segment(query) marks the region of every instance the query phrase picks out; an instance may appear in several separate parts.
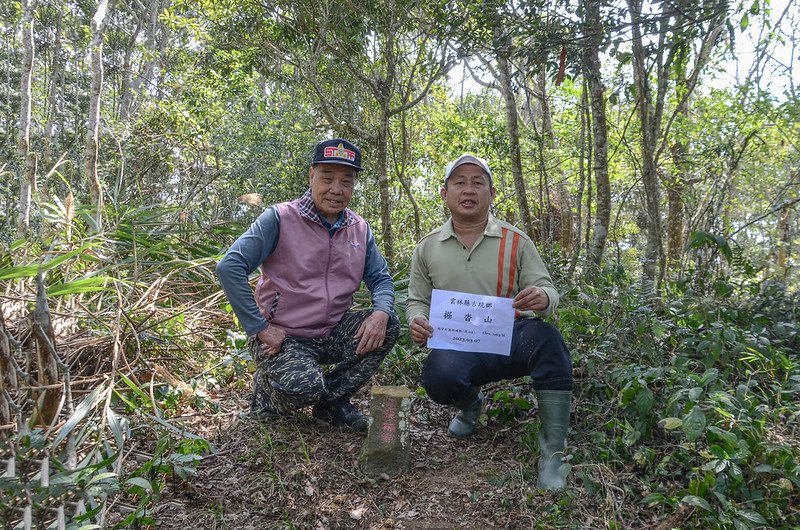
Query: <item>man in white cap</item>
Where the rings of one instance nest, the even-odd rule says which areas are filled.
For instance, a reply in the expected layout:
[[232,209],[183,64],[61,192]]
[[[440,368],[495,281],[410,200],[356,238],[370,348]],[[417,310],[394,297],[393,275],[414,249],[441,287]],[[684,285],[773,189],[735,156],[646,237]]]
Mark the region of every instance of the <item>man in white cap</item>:
[[558,304],[559,296],[533,242],[524,232],[510,224],[497,220],[489,211],[495,195],[490,167],[484,159],[465,153],[447,166],[441,196],[452,215],[446,223],[423,238],[414,250],[410,276],[407,316],[412,340],[423,345],[434,334],[429,319],[432,290],[437,289],[484,295],[512,298],[515,315],[510,356],[432,348],[423,369],[423,383],[431,399],[441,404],[455,406],[458,410],[448,427],[448,434],[464,439],[474,433],[486,399],[480,389],[483,384],[529,375],[536,393],[541,423],[539,435],[540,452],[538,487],[554,491],[565,487],[565,478],[560,472],[569,422],[573,381],[570,354],[559,331],[539,317],[551,314]]

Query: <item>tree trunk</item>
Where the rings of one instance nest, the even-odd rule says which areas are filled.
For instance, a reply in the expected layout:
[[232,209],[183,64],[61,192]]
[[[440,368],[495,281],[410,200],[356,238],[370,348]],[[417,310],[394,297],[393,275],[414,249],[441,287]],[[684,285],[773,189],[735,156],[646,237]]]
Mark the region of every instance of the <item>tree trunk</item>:
[[[55,334],[53,330],[47,297],[42,278],[40,274],[37,278],[37,288],[36,307],[29,317],[33,334],[37,357],[38,385],[45,387],[59,383],[57,352],[55,348]],[[60,397],[60,387],[43,389],[38,395],[36,409],[32,415],[32,424],[50,425],[57,414]]]
[[[539,243],[551,247],[554,241],[555,217],[552,210],[547,168],[549,157],[554,154],[554,137],[552,129],[552,121],[546,93],[546,76],[545,69],[541,68],[537,75],[537,81],[534,81],[534,93],[541,117],[541,133],[536,135],[536,144],[538,148],[538,170],[539,180],[538,207],[534,222],[534,233],[530,235]],[[536,122],[532,121],[534,132],[536,129]]]
[[[685,187],[683,179],[679,176],[670,179],[666,187],[668,205],[667,220],[667,265],[668,271],[679,271],[683,252],[685,227],[684,199]],[[673,158],[680,156],[677,152],[676,148],[673,148]]]
[[17,142],[17,152],[20,162],[21,169],[19,178],[20,184],[20,193],[17,235],[21,237],[28,231],[30,224],[30,216],[32,191],[35,187],[36,158],[31,149],[30,131],[31,123],[32,90],[31,89],[34,58],[35,52],[33,34],[33,18],[36,0],[23,0],[22,4],[23,12],[21,35],[23,50],[23,58],[21,71],[19,124]]
[[[147,11],[147,40],[146,51],[147,57],[141,69],[141,73],[137,76],[130,92],[130,100],[126,108],[127,117],[136,116],[144,100],[143,95],[153,85],[156,72],[156,66],[164,55],[167,42],[166,27],[159,23],[158,17],[162,9],[162,0],[149,0]],[[159,43],[158,34],[162,31],[162,38]],[[168,0],[164,4],[169,5]]]
[[648,77],[649,73],[645,63],[646,56],[641,29],[641,0],[627,0],[632,19],[632,33],[633,67],[637,97],[637,108],[640,121],[641,132],[642,178],[645,193],[646,239],[646,248],[643,262],[642,289],[645,296],[658,295],[657,273],[663,254],[659,185],[656,164],[656,116],[652,104]]
[[[12,357],[10,334],[6,327],[2,311],[0,311],[0,425],[6,425],[12,422],[12,417],[10,404],[7,400],[6,395],[14,393],[18,386],[17,374],[15,364]],[[4,431],[0,430],[0,438]]]
[[388,167],[388,160],[387,149],[389,121],[385,107],[384,105],[381,120],[378,128],[375,163],[376,163],[376,175],[378,180],[379,188],[382,229],[382,238],[384,256],[389,263],[394,263],[394,241],[391,220],[391,214],[390,193],[387,169]]
[[119,107],[118,116],[121,121],[127,121],[130,115],[132,99],[132,67],[131,63],[134,50],[142,25],[141,19],[137,17],[137,23],[132,35],[125,50],[122,71],[122,78],[120,86]]
[[414,222],[414,241],[419,241],[421,238],[421,215],[419,206],[414,196],[410,185],[406,177],[406,168],[408,167],[410,159],[410,142],[409,134],[406,122],[406,112],[400,113],[400,122],[402,142],[401,159],[400,163],[395,162],[395,170],[402,186],[412,206]]
[[103,81],[102,49],[103,45],[103,34],[107,18],[108,0],[99,0],[97,9],[91,23],[92,38],[90,47],[91,69],[91,79],[89,113],[87,124],[85,151],[85,174],[93,202],[97,212],[98,225],[101,218],[103,203],[103,192],[101,182],[99,178],[97,166],[99,153],[99,132],[101,96]]
[[581,120],[579,160],[578,159],[579,185],[576,200],[577,207],[576,218],[576,225],[575,245],[568,269],[567,277],[571,279],[575,271],[582,247],[581,243],[582,227],[583,198],[586,176],[585,167],[586,137],[587,121],[586,117],[588,110],[588,87],[585,79],[582,85],[581,93],[580,116]]
[[790,271],[789,260],[790,262],[792,239],[792,224],[790,220],[792,216],[792,208],[786,207],[779,218],[777,226],[778,238],[776,265],[775,273],[777,278],[786,283]]
[[[575,233],[574,216],[571,205],[571,195],[563,182],[567,180],[563,170],[563,162],[557,147],[557,141],[553,125],[551,109],[547,95],[547,78],[545,68],[540,68],[532,91],[526,89],[526,94],[533,93],[537,105],[528,102],[526,106],[530,113],[531,126],[536,130],[536,107],[541,118],[541,126],[539,160],[542,193],[540,193],[541,212],[539,229],[546,234],[546,244],[551,245],[558,242],[562,257],[567,257],[575,245]],[[555,186],[550,185],[548,167],[554,167],[557,174]]]
[[[668,211],[667,216],[667,271],[679,271],[685,245],[684,241],[686,230],[685,197],[687,187],[692,185],[688,156],[689,148],[683,133],[675,133],[676,140],[670,147],[676,174],[669,177],[667,184]],[[694,71],[687,77],[686,72],[687,68],[688,48],[682,47],[676,59],[676,94],[678,102],[674,116],[677,122],[688,122],[690,118],[690,97],[696,85],[699,74],[708,61],[716,41],[723,28],[723,24],[719,23],[720,18],[711,21],[699,52],[695,60]]]
[[594,0],[587,0],[584,4],[586,17],[584,31],[587,41],[583,56],[584,75],[586,76],[591,106],[591,119],[593,142],[593,172],[595,176],[597,206],[592,238],[588,248],[587,263],[595,267],[600,267],[607,240],[611,214],[611,194],[609,178],[608,161],[607,127],[604,88],[602,83],[599,50],[603,30],[600,15],[599,3]]
[[[46,105],[47,111],[47,117],[45,125],[45,144],[43,156],[43,167],[45,171],[50,171],[57,160],[54,153],[57,148],[57,133],[56,126],[57,120],[61,115],[61,108],[59,104],[59,94],[63,86],[63,75],[64,70],[61,55],[61,47],[62,23],[60,17],[57,22],[55,39],[53,45],[49,92]],[[49,194],[47,179],[42,179],[42,195],[47,198]]]
[[509,62],[501,50],[497,57],[498,65],[498,74],[501,91],[505,104],[508,130],[509,152],[511,167],[520,215],[524,229],[528,235],[532,237],[534,233],[534,225],[531,215],[524,182],[520,148],[518,120],[516,101],[511,82],[511,70]]
[[584,131],[585,136],[582,140],[582,147],[585,151],[585,160],[587,164],[586,171],[586,199],[585,203],[586,213],[585,232],[582,243],[588,256],[591,232],[593,213],[593,172],[592,174],[593,146],[592,142],[593,134],[591,124],[591,113],[589,99],[589,90],[588,83],[585,83],[582,95],[582,107],[587,127]]

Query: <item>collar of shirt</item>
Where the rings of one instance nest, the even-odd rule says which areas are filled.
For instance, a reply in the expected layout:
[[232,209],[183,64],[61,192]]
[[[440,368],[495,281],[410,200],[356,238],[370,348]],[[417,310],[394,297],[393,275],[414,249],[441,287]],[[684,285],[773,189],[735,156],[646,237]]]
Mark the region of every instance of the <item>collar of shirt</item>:
[[335,223],[331,224],[324,216],[319,213],[313,201],[310,188],[298,199],[298,206],[301,216],[311,221],[322,225],[332,234],[338,229],[349,225],[352,221],[352,217],[347,209],[340,212]]
[[[487,225],[483,232],[485,236],[502,237],[502,231],[499,223],[495,217],[489,212]],[[439,241],[445,241],[451,237],[455,237],[455,234],[452,223],[452,217],[450,217],[441,229],[439,236]]]

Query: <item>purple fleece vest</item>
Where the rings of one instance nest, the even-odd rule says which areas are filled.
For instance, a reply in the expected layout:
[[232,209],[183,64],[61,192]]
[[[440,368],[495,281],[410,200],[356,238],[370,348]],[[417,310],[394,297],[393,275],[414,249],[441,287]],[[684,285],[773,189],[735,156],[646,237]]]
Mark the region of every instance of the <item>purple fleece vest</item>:
[[288,335],[311,338],[327,337],[332,329],[352,305],[353,294],[359,288],[364,273],[368,227],[364,219],[350,211],[351,221],[349,225],[337,230],[332,239],[326,228],[301,216],[297,200],[276,205],[280,223],[280,233],[277,245],[272,253],[260,266],[262,273],[256,287],[256,300],[263,315],[267,318],[276,292],[280,292],[281,296],[273,321],[278,326],[285,330]]

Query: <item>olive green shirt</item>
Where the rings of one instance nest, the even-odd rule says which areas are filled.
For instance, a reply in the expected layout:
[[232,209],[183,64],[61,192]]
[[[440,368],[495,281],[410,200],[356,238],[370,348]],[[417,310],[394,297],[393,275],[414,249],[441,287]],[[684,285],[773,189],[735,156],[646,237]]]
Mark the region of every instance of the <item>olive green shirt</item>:
[[[513,298],[524,288],[535,286],[544,290],[549,299],[549,306],[538,314],[542,316],[551,314],[558,305],[559,297],[548,272],[532,240],[522,231],[510,224],[498,220],[490,214],[486,228],[471,249],[467,249],[454,232],[451,218],[443,225],[425,236],[415,248],[412,259],[406,316],[409,323],[417,316],[429,317],[432,289],[438,289],[493,296]],[[536,313],[529,311],[517,312],[516,317],[534,317]]]

